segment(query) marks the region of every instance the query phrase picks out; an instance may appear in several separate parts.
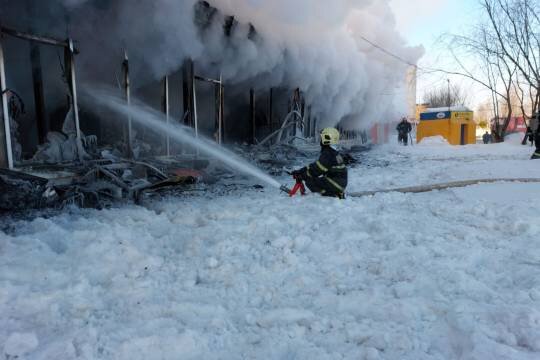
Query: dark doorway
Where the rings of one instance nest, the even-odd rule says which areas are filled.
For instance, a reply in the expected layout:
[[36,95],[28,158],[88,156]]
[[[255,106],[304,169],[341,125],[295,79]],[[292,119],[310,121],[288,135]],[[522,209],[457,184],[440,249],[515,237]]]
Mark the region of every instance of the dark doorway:
[[461,132],[460,143],[461,145],[465,145],[466,144],[467,134],[467,125],[465,124],[461,124]]

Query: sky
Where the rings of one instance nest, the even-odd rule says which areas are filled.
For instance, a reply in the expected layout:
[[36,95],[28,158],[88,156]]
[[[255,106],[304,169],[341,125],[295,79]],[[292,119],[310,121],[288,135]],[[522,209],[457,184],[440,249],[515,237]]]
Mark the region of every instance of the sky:
[[439,35],[446,32],[459,32],[472,21],[479,11],[476,0],[392,0],[391,4],[396,16],[398,29],[405,35],[407,40],[413,45],[420,43],[426,46],[433,45]]
[[[419,63],[419,67],[425,67],[449,69],[455,66],[452,57],[444,47],[439,40],[443,34],[462,34],[467,32],[481,15],[481,11],[476,0],[392,0],[391,5],[395,13],[398,29],[410,45],[423,45],[426,53]],[[468,80],[462,78],[439,73],[426,75],[419,71],[417,87],[417,101],[422,102],[425,91],[434,88],[446,85],[448,77],[452,83],[456,83],[466,88],[473,89],[478,96],[470,96],[468,103],[469,107],[476,108],[488,95],[484,89]]]

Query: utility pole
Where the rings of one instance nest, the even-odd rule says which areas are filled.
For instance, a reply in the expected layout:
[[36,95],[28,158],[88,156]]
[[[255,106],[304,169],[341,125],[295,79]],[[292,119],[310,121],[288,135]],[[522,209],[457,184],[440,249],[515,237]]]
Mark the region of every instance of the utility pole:
[[451,111],[451,104],[450,87],[450,80],[448,77],[447,81],[448,85],[447,100],[448,107],[448,111]]

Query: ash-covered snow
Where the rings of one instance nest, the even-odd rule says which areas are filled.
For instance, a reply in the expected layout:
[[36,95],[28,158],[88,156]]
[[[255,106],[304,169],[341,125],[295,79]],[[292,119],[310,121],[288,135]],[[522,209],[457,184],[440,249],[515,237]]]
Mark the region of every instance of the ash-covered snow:
[[[113,359],[540,359],[540,184],[497,183],[415,195],[392,193],[343,201],[315,196],[288,198],[273,189],[243,189],[218,196],[208,193],[153,202],[146,208],[130,206],[105,210],[75,210],[45,219],[11,220],[8,233],[0,233],[0,359]],[[531,148],[510,144],[453,147],[437,144],[411,147],[383,146],[362,157],[363,163],[350,171],[350,192],[487,177],[540,177],[540,162],[530,161]]]

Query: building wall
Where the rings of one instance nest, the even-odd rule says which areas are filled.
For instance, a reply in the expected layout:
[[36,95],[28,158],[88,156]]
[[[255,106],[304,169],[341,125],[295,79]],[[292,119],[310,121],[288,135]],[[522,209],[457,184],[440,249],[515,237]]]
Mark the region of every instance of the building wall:
[[441,120],[421,120],[418,126],[417,131],[417,141],[420,142],[423,138],[435,136],[443,136],[447,141],[450,137],[450,123],[448,119],[443,119]]
[[407,99],[408,111],[407,116],[410,120],[415,116],[416,112],[417,88],[417,68],[414,66],[410,66],[407,71],[406,75],[407,93]]
[[476,144],[476,124],[474,121],[474,112],[452,112],[451,116],[450,125],[450,138],[449,143],[453,145],[461,145],[461,129],[462,125],[466,125],[465,144]]
[[428,107],[428,104],[417,104],[416,107],[415,119],[419,121],[420,119],[420,114],[424,112],[425,112]]

